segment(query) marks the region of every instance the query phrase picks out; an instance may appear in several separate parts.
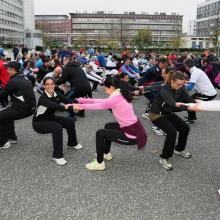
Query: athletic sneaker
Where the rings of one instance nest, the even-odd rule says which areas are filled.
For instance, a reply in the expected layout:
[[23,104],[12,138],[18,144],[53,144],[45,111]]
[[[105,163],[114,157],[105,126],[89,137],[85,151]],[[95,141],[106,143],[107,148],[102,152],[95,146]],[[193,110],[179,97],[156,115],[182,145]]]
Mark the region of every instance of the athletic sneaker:
[[12,144],[17,144],[17,140],[10,140],[8,141]]
[[220,188],[218,191],[218,192],[220,196]]
[[98,163],[96,159],[93,160],[93,161],[87,164],[86,165],[86,169],[93,171],[101,171],[105,170],[105,162],[103,161],[102,163]]
[[69,149],[74,149],[79,150],[83,149],[82,145],[78,144],[75,146],[68,146]]
[[79,112],[75,114],[77,116],[81,118],[85,118],[85,113],[83,112]]
[[192,154],[190,152],[186,151],[180,151],[174,150],[174,153],[177,155],[181,156],[185,158],[191,158],[192,156]]
[[142,118],[149,120],[149,113],[144,113],[143,115],[142,113]]
[[4,144],[6,145],[1,146],[0,149],[8,149],[12,147],[11,143],[9,142],[11,141],[9,141]]
[[155,126],[154,126],[151,128],[154,133],[158,136],[166,136],[166,133],[164,132],[162,132],[164,131]]
[[112,158],[112,154],[110,153],[106,154],[104,154],[104,159],[108,161],[110,161],[114,158]]
[[196,119],[190,119],[187,117],[185,117],[185,122],[188,124],[196,124],[194,123],[198,120]]
[[165,159],[162,159],[162,157],[159,161],[160,164],[162,164],[162,167],[165,169],[169,170],[173,170],[173,166],[172,166],[171,162]]
[[54,158],[51,159],[54,161],[55,161],[55,163],[61,166],[68,164],[67,163],[67,161],[63,158],[58,158],[60,159]]

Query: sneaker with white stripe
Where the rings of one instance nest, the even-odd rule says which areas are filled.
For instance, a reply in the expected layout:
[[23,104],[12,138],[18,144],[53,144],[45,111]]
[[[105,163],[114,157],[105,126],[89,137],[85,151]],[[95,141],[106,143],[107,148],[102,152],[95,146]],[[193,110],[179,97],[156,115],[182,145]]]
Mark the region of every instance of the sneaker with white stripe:
[[0,149],[8,149],[12,147],[11,143],[9,142],[11,141],[9,141],[4,144],[6,145],[1,146]]

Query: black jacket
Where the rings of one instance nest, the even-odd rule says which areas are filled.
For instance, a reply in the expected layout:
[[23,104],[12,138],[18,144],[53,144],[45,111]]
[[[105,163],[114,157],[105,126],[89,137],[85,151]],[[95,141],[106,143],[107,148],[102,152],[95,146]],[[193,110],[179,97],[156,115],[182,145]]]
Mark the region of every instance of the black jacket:
[[156,114],[167,115],[171,114],[173,112],[183,111],[187,111],[188,107],[184,105],[180,106],[181,107],[176,107],[176,102],[189,103],[195,103],[195,102],[191,96],[188,93],[185,87],[183,87],[178,90],[173,90],[169,84],[164,84],[166,85],[162,86],[156,99],[152,105],[150,111],[151,112]]
[[83,70],[77,63],[69,62],[66,66],[63,71],[62,77],[55,83],[58,85],[59,85],[63,84],[68,81],[73,89],[74,89],[76,93],[79,92],[87,92],[91,91],[91,89],[89,81],[85,74],[85,73]]
[[9,95],[11,96],[12,106],[15,109],[21,111],[29,112],[30,111],[34,111],[36,107],[36,102],[35,95],[33,89],[32,83],[23,75],[16,74],[12,76],[8,82],[2,94],[2,96],[6,96]]
[[63,111],[68,111],[72,113],[73,111],[73,107],[69,107],[68,110],[65,109],[64,105],[60,105],[60,103],[68,104],[71,103],[71,100],[59,93],[54,93],[54,97],[50,97],[44,92],[40,97],[38,102],[37,109],[34,115],[33,119],[34,121],[49,120],[53,117],[55,112],[59,110]]
[[154,65],[145,72],[143,77],[141,79],[140,78],[139,85],[142,85],[148,82],[155,81],[155,82],[162,81],[163,81],[163,79],[161,75],[162,75],[162,71],[159,67],[158,65]]

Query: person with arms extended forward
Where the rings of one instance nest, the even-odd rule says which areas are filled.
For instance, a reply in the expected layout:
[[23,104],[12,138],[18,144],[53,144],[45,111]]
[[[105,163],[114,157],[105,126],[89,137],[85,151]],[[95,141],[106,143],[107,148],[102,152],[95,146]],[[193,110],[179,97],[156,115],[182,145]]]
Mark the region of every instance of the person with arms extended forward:
[[[185,85],[186,77],[182,72],[177,71],[170,74],[170,79],[167,79],[167,83],[161,88],[159,93],[156,99],[151,106],[150,113],[149,117],[153,124],[155,125],[165,132],[167,135],[165,140],[163,149],[159,162],[164,168],[172,171],[173,167],[169,160],[172,156],[173,152],[178,155],[182,156],[185,158],[190,158],[192,154],[184,150],[187,144],[187,140],[190,129],[188,125],[178,116],[174,112],[181,111],[187,111],[188,107],[184,105],[181,105],[177,102],[192,103],[196,102],[189,96],[184,86]],[[178,142],[175,147],[176,142],[177,132],[179,133]]]
[[[193,99],[199,99],[204,101],[208,101],[212,100],[217,96],[217,92],[211,82],[206,73],[199,69],[194,65],[194,61],[192,59],[188,59],[184,61],[185,69],[191,73],[191,75],[189,81],[187,85],[187,90],[190,91],[194,89],[195,89],[195,93],[192,96]],[[195,112],[189,111],[188,112],[188,118],[186,118],[186,121],[190,124],[194,124],[197,119],[196,114]]]
[[25,118],[33,114],[35,110],[36,106],[36,102],[32,84],[24,75],[20,75],[19,72],[20,65],[17,61],[12,61],[5,65],[9,74],[10,78],[1,95],[2,97],[7,96],[11,96],[12,105],[0,111],[0,148],[11,148],[11,143],[15,144],[17,140],[17,136],[16,136],[14,124],[14,120],[17,120]]
[[105,91],[110,97],[106,99],[90,99],[80,98],[76,100],[81,104],[73,104],[73,108],[77,111],[85,109],[92,110],[98,110],[111,109],[114,116],[117,122],[109,123],[106,124],[104,129],[101,129],[96,132],[96,148],[97,158],[92,162],[87,164],[86,167],[89,170],[96,170],[98,171],[105,170],[105,164],[104,160],[112,160],[112,156],[110,152],[111,144],[113,142],[119,143],[125,145],[138,145],[138,149],[142,149],[145,145],[147,141],[147,136],[144,128],[134,112],[133,107],[131,103],[132,99],[132,95],[126,83],[122,81],[117,77],[107,77],[104,83]]
[[[75,126],[75,121],[71,118],[67,117],[55,116],[54,114],[57,110],[73,112],[72,107],[68,107],[68,104],[72,102],[62,95],[54,91],[55,87],[55,80],[51,77],[46,77],[43,82],[45,88],[44,92],[39,99],[37,109],[33,118],[33,127],[35,131],[41,134],[47,134],[52,133],[53,145],[54,150],[52,159],[59,165],[64,165],[68,162],[63,158],[63,128],[67,129],[68,139],[68,144],[67,142],[68,147],[74,149],[78,150],[82,149],[82,145],[78,144],[76,135]],[[60,105],[61,102],[67,104],[65,105]]]

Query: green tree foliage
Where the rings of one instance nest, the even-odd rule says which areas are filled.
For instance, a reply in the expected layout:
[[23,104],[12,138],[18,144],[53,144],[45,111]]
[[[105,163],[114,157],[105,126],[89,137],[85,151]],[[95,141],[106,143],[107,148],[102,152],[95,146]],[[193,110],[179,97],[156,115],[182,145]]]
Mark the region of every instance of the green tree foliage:
[[133,40],[135,45],[139,48],[142,48],[147,47],[152,44],[152,34],[150,30],[148,29],[141,29],[143,30],[139,30],[137,34],[134,38]]

